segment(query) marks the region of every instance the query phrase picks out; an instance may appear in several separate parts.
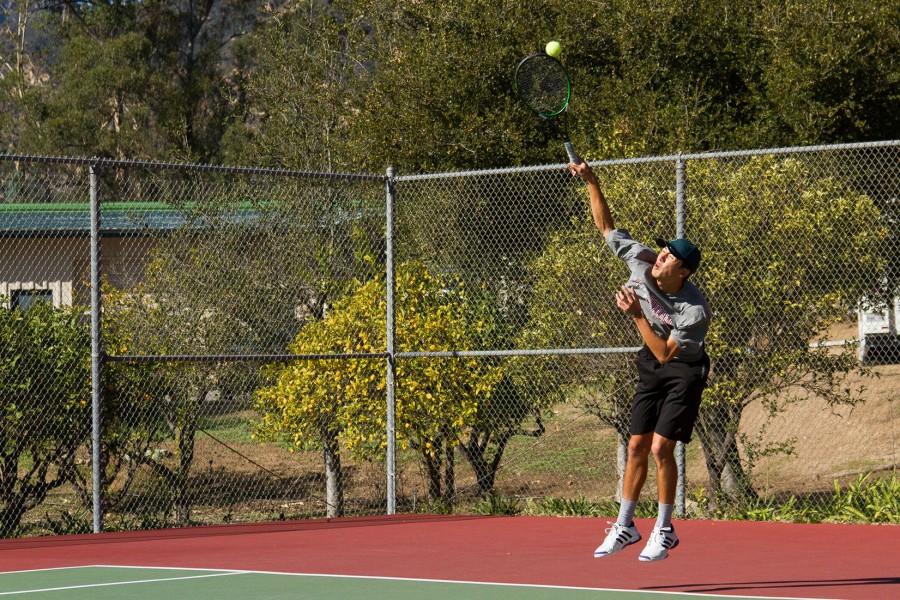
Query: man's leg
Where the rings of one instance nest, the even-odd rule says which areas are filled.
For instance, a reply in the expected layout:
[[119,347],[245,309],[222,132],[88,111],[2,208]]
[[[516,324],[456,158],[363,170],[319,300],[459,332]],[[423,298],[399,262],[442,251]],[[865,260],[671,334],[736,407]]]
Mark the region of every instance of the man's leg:
[[653,434],[644,434],[642,435],[632,435],[629,440],[626,467],[624,477],[622,495],[617,523],[628,526],[632,524],[639,495],[646,480],[648,469],[648,459],[652,444]]
[[648,473],[648,460],[656,433],[633,435],[629,440],[626,465],[623,484],[622,500],[637,502]]
[[659,511],[657,521],[645,547],[639,556],[640,561],[654,561],[666,558],[669,550],[677,546],[679,541],[671,524],[671,519],[677,484],[677,467],[674,455],[676,442],[657,433],[653,435],[652,450],[657,468],[657,476]]
[[677,440],[689,441],[699,413],[702,392],[705,385],[705,374],[708,370],[707,365],[692,365],[676,363],[669,363],[662,378],[666,394],[655,429],[651,448],[657,468],[658,495],[660,507],[660,515],[657,523],[657,527],[669,527],[671,520],[671,514],[676,494],[678,474],[676,461],[674,456]]
[[674,454],[677,441],[669,439],[657,433],[653,433],[651,449],[657,466],[657,482],[659,503],[674,504],[677,484],[677,466]]
[[656,527],[670,527],[673,507],[676,493],[678,473],[674,453],[677,442],[658,434],[654,434],[651,448],[657,467],[657,479],[659,512]]
[[631,435],[628,445],[627,460],[624,476],[622,496],[618,518],[606,531],[607,535],[604,541],[594,552],[595,557],[609,556],[640,540],[641,536],[633,522],[636,505],[647,476],[649,455],[652,447],[653,431],[659,417],[659,406],[664,391],[658,385],[656,374],[658,364],[646,348],[638,352],[636,362],[639,378],[631,408],[630,432],[645,432]]
[[634,513],[641,489],[647,476],[649,454],[651,449],[653,434],[632,435],[629,441],[627,461],[623,487],[623,495],[617,520],[607,531],[607,535],[604,541],[594,552],[594,557],[598,558],[611,555],[640,540],[641,536],[633,523]]
[[676,440],[689,441],[699,412],[702,391],[705,386],[705,378],[708,371],[708,362],[695,364],[673,362],[667,364],[661,378],[666,391],[666,397],[661,408],[653,439],[652,450],[657,468],[659,511],[657,522],[645,548],[638,557],[643,561],[653,561],[667,558],[668,551],[678,546],[679,540],[671,523],[672,511],[676,493],[678,474],[674,455]]

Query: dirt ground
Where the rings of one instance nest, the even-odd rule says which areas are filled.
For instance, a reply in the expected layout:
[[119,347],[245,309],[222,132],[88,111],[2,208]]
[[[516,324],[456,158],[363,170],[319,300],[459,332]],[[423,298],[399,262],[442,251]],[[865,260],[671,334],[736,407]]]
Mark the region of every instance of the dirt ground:
[[[845,388],[864,391],[858,396],[862,401],[854,406],[829,407],[820,397],[809,397],[791,406],[774,420],[768,423],[764,408],[759,403],[748,406],[741,423],[741,432],[752,438],[765,429],[764,439],[771,443],[790,442],[794,450],[788,455],[781,454],[761,459],[754,471],[754,481],[762,491],[795,491],[831,489],[835,479],[845,481],[867,472],[895,472],[900,461],[900,364],[871,366],[871,377],[852,374],[847,378]],[[845,323],[832,328],[827,338],[831,340],[850,340],[858,337],[856,323]]]

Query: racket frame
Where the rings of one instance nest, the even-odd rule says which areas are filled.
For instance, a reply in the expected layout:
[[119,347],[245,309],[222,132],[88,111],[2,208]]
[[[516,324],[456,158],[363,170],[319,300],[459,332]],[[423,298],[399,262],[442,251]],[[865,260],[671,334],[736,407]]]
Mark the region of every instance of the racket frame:
[[[527,104],[531,110],[544,119],[549,120],[553,119],[562,115],[567,111],[571,100],[572,89],[571,80],[567,71],[560,61],[554,57],[538,52],[529,55],[520,60],[516,67],[513,81],[517,96]],[[558,67],[565,79],[566,83],[566,93],[561,108],[553,112],[538,110],[534,108],[533,104],[525,99],[528,97],[519,87],[519,73],[522,67],[531,60],[536,60],[553,61]]]
[[[553,122],[560,118],[564,120],[571,100],[572,92],[571,79],[563,64],[556,58],[541,52],[536,52],[529,55],[520,60],[515,69],[513,83],[516,94],[530,109],[542,119],[552,123],[555,130],[560,133],[564,143],[564,148],[571,163],[579,164],[583,162],[574,149],[573,145],[568,138],[567,127],[559,127]],[[566,84],[566,94],[562,107],[552,112],[537,110],[532,103],[527,100],[528,96],[519,88],[519,73],[522,66],[531,60],[549,60],[555,62],[564,77]]]

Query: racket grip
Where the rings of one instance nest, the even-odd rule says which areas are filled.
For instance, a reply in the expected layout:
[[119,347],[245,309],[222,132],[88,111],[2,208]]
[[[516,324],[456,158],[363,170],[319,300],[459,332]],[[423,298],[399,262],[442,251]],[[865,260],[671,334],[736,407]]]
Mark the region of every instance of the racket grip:
[[581,158],[577,154],[572,143],[567,141],[568,142],[564,142],[564,146],[569,158],[570,162],[575,164],[579,164],[583,162]]

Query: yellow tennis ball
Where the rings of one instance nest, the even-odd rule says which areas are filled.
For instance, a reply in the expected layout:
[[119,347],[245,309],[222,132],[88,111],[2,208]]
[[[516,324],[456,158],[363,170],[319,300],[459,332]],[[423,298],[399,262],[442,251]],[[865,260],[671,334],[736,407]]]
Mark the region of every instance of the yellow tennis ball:
[[558,58],[561,52],[561,46],[558,41],[551,41],[546,44],[545,51],[550,57]]

